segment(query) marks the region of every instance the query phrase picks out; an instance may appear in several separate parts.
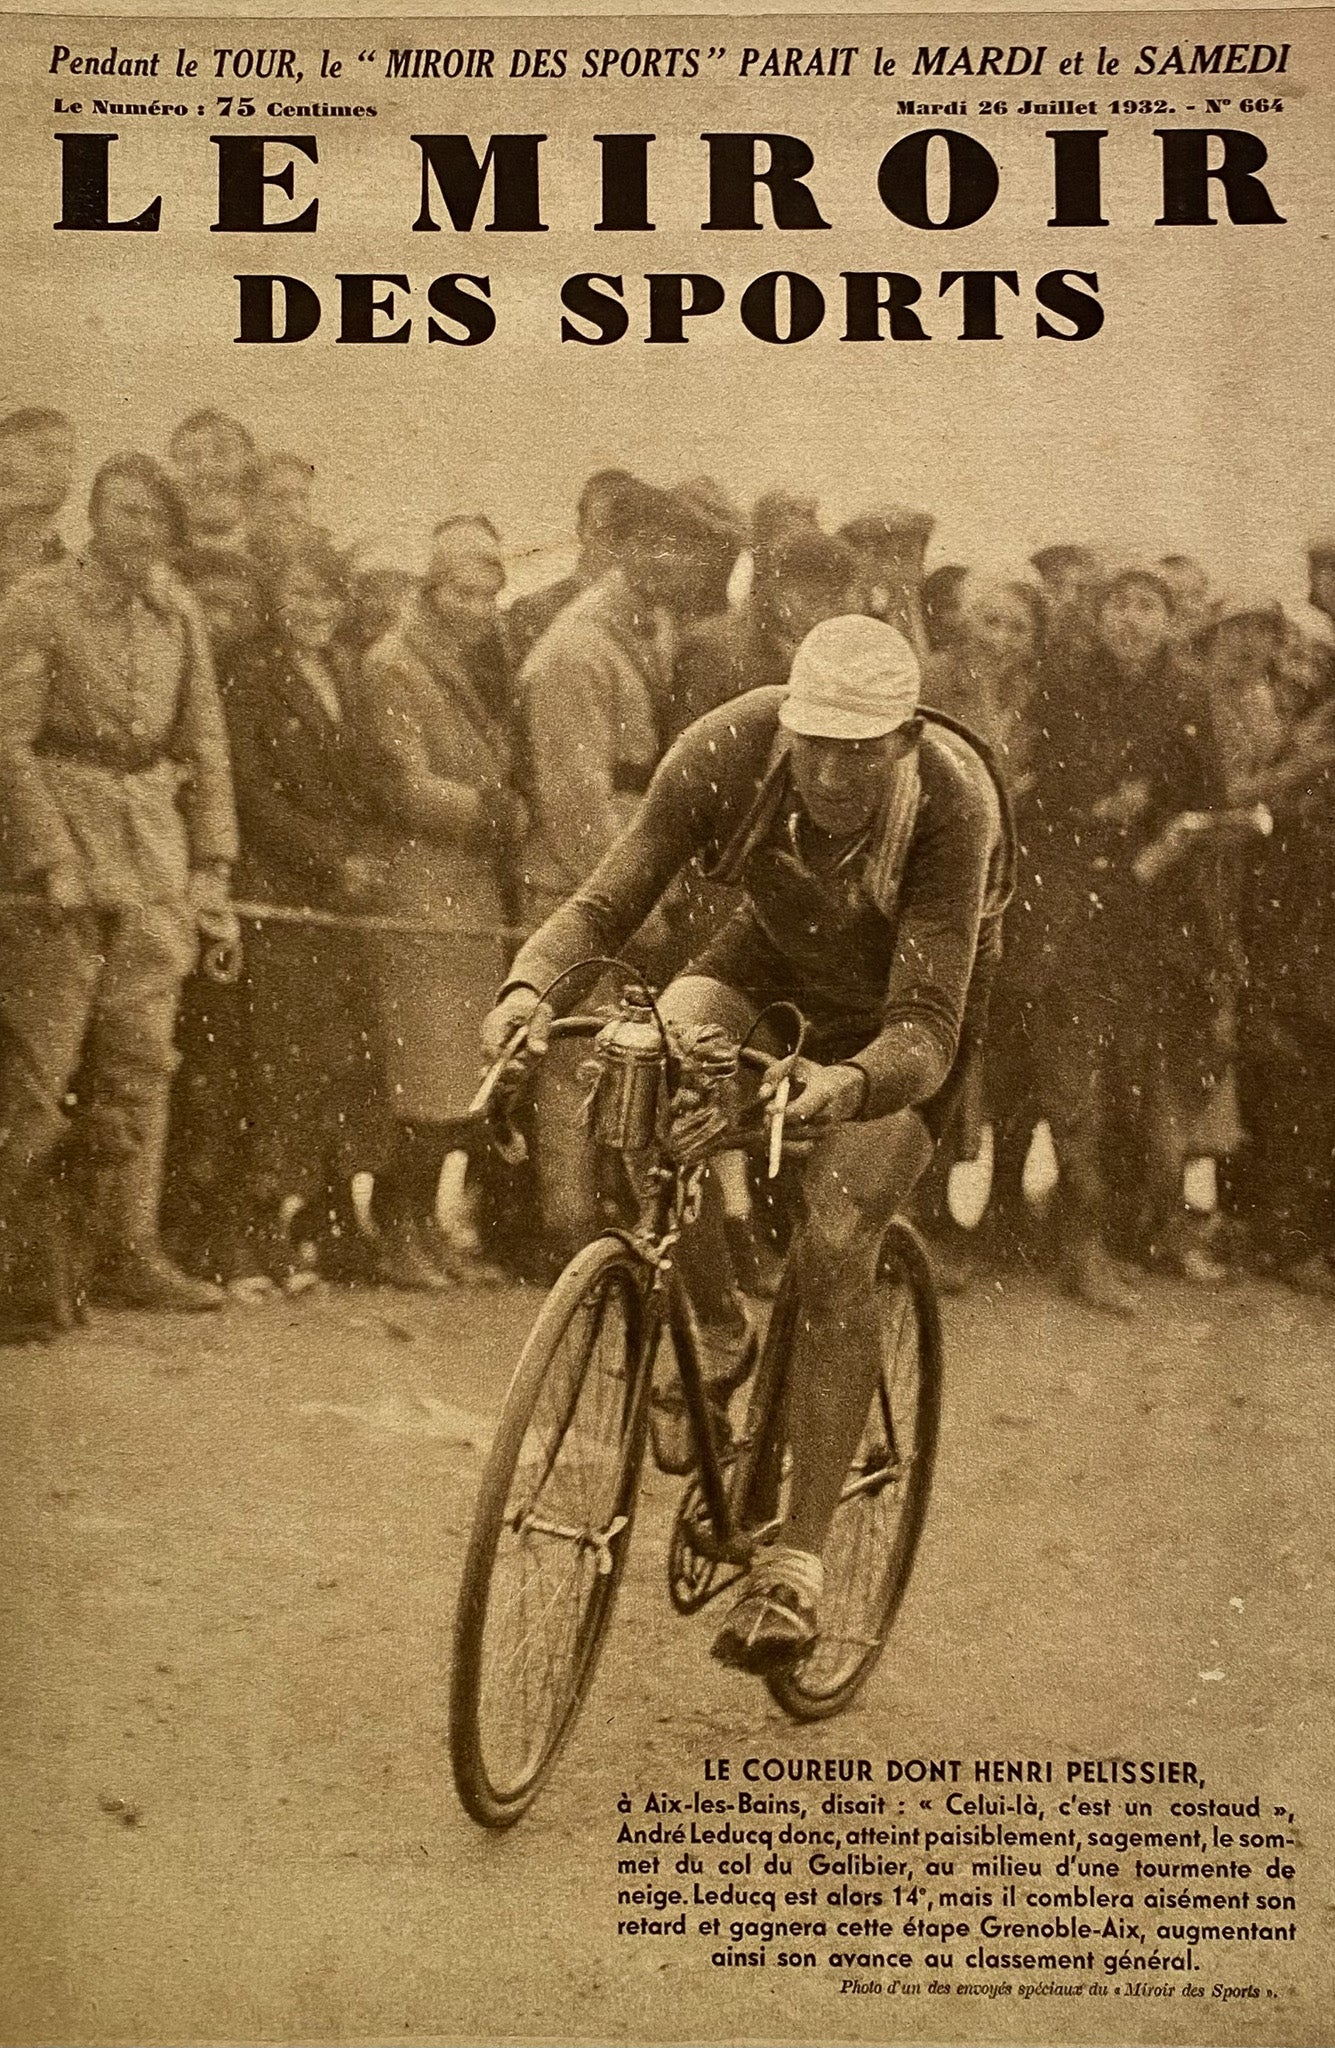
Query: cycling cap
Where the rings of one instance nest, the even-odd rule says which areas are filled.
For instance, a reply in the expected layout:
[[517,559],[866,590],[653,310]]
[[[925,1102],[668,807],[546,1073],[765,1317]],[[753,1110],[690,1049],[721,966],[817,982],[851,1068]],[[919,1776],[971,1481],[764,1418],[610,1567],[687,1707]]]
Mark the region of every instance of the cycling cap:
[[914,717],[919,705],[920,668],[910,642],[894,627],[867,615],[832,617],[816,625],[800,644],[792,665],[789,690],[779,710],[780,723],[789,731],[811,737],[845,740],[874,739],[890,733]]

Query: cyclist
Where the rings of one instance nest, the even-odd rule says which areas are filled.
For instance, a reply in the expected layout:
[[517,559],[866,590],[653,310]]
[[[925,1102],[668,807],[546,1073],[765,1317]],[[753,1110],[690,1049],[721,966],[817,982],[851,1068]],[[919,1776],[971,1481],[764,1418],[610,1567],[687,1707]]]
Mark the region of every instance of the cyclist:
[[[661,762],[637,814],[588,879],[523,946],[484,1029],[484,1050],[494,1059],[525,1022],[530,1055],[541,1055],[553,1012],[538,995],[558,973],[588,956],[617,953],[691,857],[740,890],[740,903],[664,993],[659,1006],[672,1024],[716,1023],[740,1039],[772,1000],[796,1002],[808,1019],[808,1055],[771,1066],[760,1092],[771,1101],[783,1075],[790,1075],[789,1122],[815,1141],[803,1172],[805,1219],[792,1248],[802,1307],[792,1369],[790,1506],[780,1541],[760,1553],[713,1647],[721,1662],[755,1672],[801,1660],[816,1643],[824,1543],[868,1407],[882,1350],[873,1273],[884,1225],[903,1206],[938,1142],[982,1033],[1012,863],[1005,799],[981,744],[919,709],[919,664],[906,639],[890,625],[859,614],[818,623],[798,647],[787,687],[760,688],[706,715],[683,734]],[[709,1315],[728,1259],[723,1233],[698,1226],[682,1244],[683,1273],[704,1326],[706,1371],[727,1383],[748,1328],[740,1311]],[[575,976],[561,988],[567,1006],[582,994]]]

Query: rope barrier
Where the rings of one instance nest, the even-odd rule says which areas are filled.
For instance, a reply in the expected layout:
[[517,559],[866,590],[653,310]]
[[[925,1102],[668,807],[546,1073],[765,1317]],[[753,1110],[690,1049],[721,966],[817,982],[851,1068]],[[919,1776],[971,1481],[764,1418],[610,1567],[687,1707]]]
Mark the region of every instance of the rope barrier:
[[231,906],[236,915],[245,922],[278,924],[301,927],[441,938],[497,939],[516,946],[526,934],[525,928],[503,925],[485,927],[461,926],[427,918],[411,918],[388,914],[323,911],[251,900],[236,900]]
[[[281,925],[292,927],[445,939],[492,939],[516,947],[528,933],[525,927],[506,925],[482,927],[448,924],[438,919],[405,917],[391,914],[338,912],[255,900],[239,899],[230,903],[231,910],[244,923]],[[37,893],[0,892],[0,909],[30,909],[51,912],[49,899]]]

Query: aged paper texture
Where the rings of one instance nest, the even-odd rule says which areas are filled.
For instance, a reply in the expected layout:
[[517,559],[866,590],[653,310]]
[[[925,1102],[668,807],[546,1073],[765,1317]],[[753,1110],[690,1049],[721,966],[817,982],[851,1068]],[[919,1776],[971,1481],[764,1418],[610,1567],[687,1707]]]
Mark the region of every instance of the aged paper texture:
[[[1331,495],[1335,30],[1324,8],[963,13],[489,17],[7,14],[0,40],[0,841],[0,1194],[9,1299],[36,1257],[114,1238],[87,1321],[6,1325],[0,1377],[4,1550],[0,2040],[16,2042],[904,2042],[1316,2047],[1330,2039],[1332,1383],[1334,1349],[1335,507]],[[499,1548],[546,1545],[574,1574],[524,1582],[534,1617],[492,1650],[471,1765],[458,1683],[450,1760],[455,1611],[509,1381],[586,1188],[575,1055],[532,1115],[528,1163],[464,1167],[481,1017],[513,953],[630,818],[668,741],[735,690],[786,681],[792,654],[773,587],[805,622],[875,613],[916,649],[925,699],[985,730],[1017,811],[1020,851],[992,1060],[916,1209],[946,1283],[941,1431],[920,1545],[897,1614],[871,1616],[867,1683],[828,1720],[709,1656],[732,1591],[687,1617],[676,1479],[646,1457],[633,1549],[621,1513],[496,1499]],[[246,961],[230,998],[174,960],[155,999],[105,990],[152,853],[149,815],[168,817],[194,873],[148,896],[225,940],[229,885]],[[86,516],[91,480],[122,450],[152,456],[187,497],[168,580],[120,581]],[[212,757],[183,709],[154,722],[152,660],[211,638],[242,835],[202,821]],[[529,1810],[512,1727],[586,1673],[570,1636],[610,1578],[620,1593],[588,1697]],[[717,543],[695,586],[598,613],[633,525]],[[773,1265],[763,1170],[720,1170],[734,1250]],[[142,1254],[160,1217],[170,1250],[223,1308],[203,1315]],[[180,586],[248,611],[254,660]],[[47,1115],[23,1180],[8,1161],[36,1098]],[[585,642],[553,640],[556,586],[584,612]],[[433,637],[432,593],[450,585],[457,661]],[[612,471],[612,511],[576,519],[585,479]],[[174,1018],[179,1061],[164,1168],[160,1119]],[[839,1570],[892,1540],[871,1511]],[[824,878],[794,808],[785,855]],[[199,1225],[209,1203],[236,1231],[227,1254]],[[112,487],[158,491],[132,463]]]

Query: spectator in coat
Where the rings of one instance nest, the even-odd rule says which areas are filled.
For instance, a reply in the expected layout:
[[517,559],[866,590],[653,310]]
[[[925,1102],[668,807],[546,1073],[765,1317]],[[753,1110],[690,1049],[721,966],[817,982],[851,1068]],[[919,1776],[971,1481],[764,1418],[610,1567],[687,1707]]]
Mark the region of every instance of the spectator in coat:
[[[924,674],[923,701],[959,721],[986,744],[1009,796],[1016,825],[1017,880],[1005,918],[1003,951],[993,989],[982,1069],[982,1111],[992,1127],[993,1147],[987,1235],[996,1253],[1030,1255],[1034,1249],[1032,1220],[1023,1192],[1023,1171],[1034,1131],[1045,1111],[1036,1060],[1033,1009],[1037,998],[1030,929],[1033,889],[1030,806],[1032,784],[1030,707],[1044,653],[1045,607],[1035,583],[965,574],[958,586],[958,629],[951,643],[931,659]],[[928,1183],[928,1195],[938,1197],[929,1225],[938,1238],[940,1277],[962,1281],[967,1275],[962,1238],[949,1230],[943,1183]],[[949,1163],[950,1152],[942,1147],[938,1177]],[[967,1132],[959,1156],[974,1156]]]
[[518,674],[533,647],[568,604],[614,569],[619,497],[624,487],[635,482],[628,471],[611,467],[591,473],[580,490],[576,514],[577,559],[572,573],[538,590],[516,597],[503,616],[506,651],[513,673]]
[[1244,1142],[1224,1167],[1224,1206],[1245,1232],[1248,1258],[1298,1291],[1335,1299],[1335,1097],[1330,1084],[1335,1044],[1335,829],[1335,698],[1293,690],[1293,630],[1278,606],[1227,605],[1202,638],[1199,655],[1227,799],[1236,808],[1258,805],[1257,824],[1270,827],[1226,847],[1227,877],[1233,885],[1244,968],[1237,1023],[1237,1106]]
[[1045,613],[1041,594],[1034,584],[1018,579],[1008,581],[966,572],[959,584],[956,600],[958,626],[950,644],[930,660],[924,672],[924,698],[934,707],[961,721],[986,742],[1002,767],[1012,796],[1027,775],[1027,710],[1044,644]]
[[1133,1314],[1138,1303],[1111,1254],[1124,1251],[1205,1280],[1216,1272],[1189,1235],[1181,1191],[1186,1126],[1220,1067],[1216,1025],[1224,966],[1217,923],[1188,864],[1178,863],[1153,881],[1139,879],[1140,857],[1180,812],[1207,808],[1217,792],[1204,735],[1204,710],[1175,663],[1170,591],[1155,571],[1132,567],[1111,578],[1093,605],[1094,643],[1086,650],[1069,643],[1045,674],[1033,701],[1033,791],[1029,826],[1035,930],[1025,949],[1033,979],[1037,1060],[1061,1175],[1058,1194],[1063,1280],[1076,1297],[1114,1313]]
[[[525,769],[531,801],[531,826],[526,855],[526,923],[537,924],[583,881],[631,817],[659,759],[671,720],[673,674],[681,620],[696,615],[700,601],[700,522],[694,506],[670,492],[642,483],[625,487],[619,502],[618,567],[563,611],[530,654],[520,679]],[[580,1090],[572,1063],[558,1058],[545,1062],[536,1094],[539,1141],[534,1158],[542,1232],[553,1251],[565,1251],[593,1228],[598,1199],[578,1117]],[[676,964],[680,948],[672,927],[656,915],[637,937],[633,960],[651,977],[660,978]]]
[[103,1162],[90,1226],[99,1235],[104,1296],[129,1305],[190,1310],[216,1306],[221,1296],[175,1269],[159,1246],[159,1209],[176,1014],[182,980],[194,964],[200,938],[234,941],[227,885],[237,842],[227,748],[205,627],[192,598],[168,567],[187,539],[185,508],[166,474],[148,457],[125,454],[101,466],[89,497],[90,540],[85,555],[36,572],[15,586],[0,616],[0,810],[4,887],[41,895],[44,909],[8,909],[0,965],[0,1133],[0,1221],[11,1225],[35,1170],[50,1157],[64,1133],[64,1101],[77,1073],[88,1143]]
[[527,922],[538,923],[583,880],[628,820],[659,759],[671,720],[673,677],[681,617],[692,616],[700,599],[695,579],[699,527],[694,512],[671,493],[645,483],[625,487],[619,500],[617,567],[564,609],[530,654],[520,678],[524,762],[533,804],[527,860]]
[[[302,1270],[302,1245],[309,1242],[333,1278],[358,1271],[351,1177],[383,1166],[390,1144],[380,1017],[370,941],[360,931],[249,920],[240,993],[246,1014],[250,1068],[246,1192],[259,1268],[282,1285]],[[388,874],[376,850],[375,804],[355,667],[338,643],[344,598],[343,564],[317,544],[288,558],[269,583],[266,627],[235,666],[226,698],[241,836],[240,897],[317,912],[360,914],[383,902]]]
[[514,719],[514,678],[498,608],[497,565],[504,578],[504,557],[499,533],[489,518],[479,515],[455,515],[438,522],[432,531],[432,549],[437,563],[450,554],[453,545],[454,570],[435,584],[434,608],[448,629],[473,688],[494,718],[509,725]]
[[382,1276],[396,1285],[430,1288],[493,1277],[474,1254],[462,1222],[452,1242],[433,1231],[432,1214],[443,1161],[465,1135],[458,1124],[476,1088],[476,1065],[469,1052],[506,959],[505,910],[527,815],[512,786],[512,750],[500,707],[484,695],[485,653],[494,640],[504,565],[493,531],[484,520],[455,520],[438,529],[421,595],[366,657],[364,667],[369,741],[388,862],[387,900],[396,914],[449,927],[445,938],[386,936],[377,948],[392,1105],[398,1128],[395,1156],[377,1181],[374,1212],[383,1245]]

